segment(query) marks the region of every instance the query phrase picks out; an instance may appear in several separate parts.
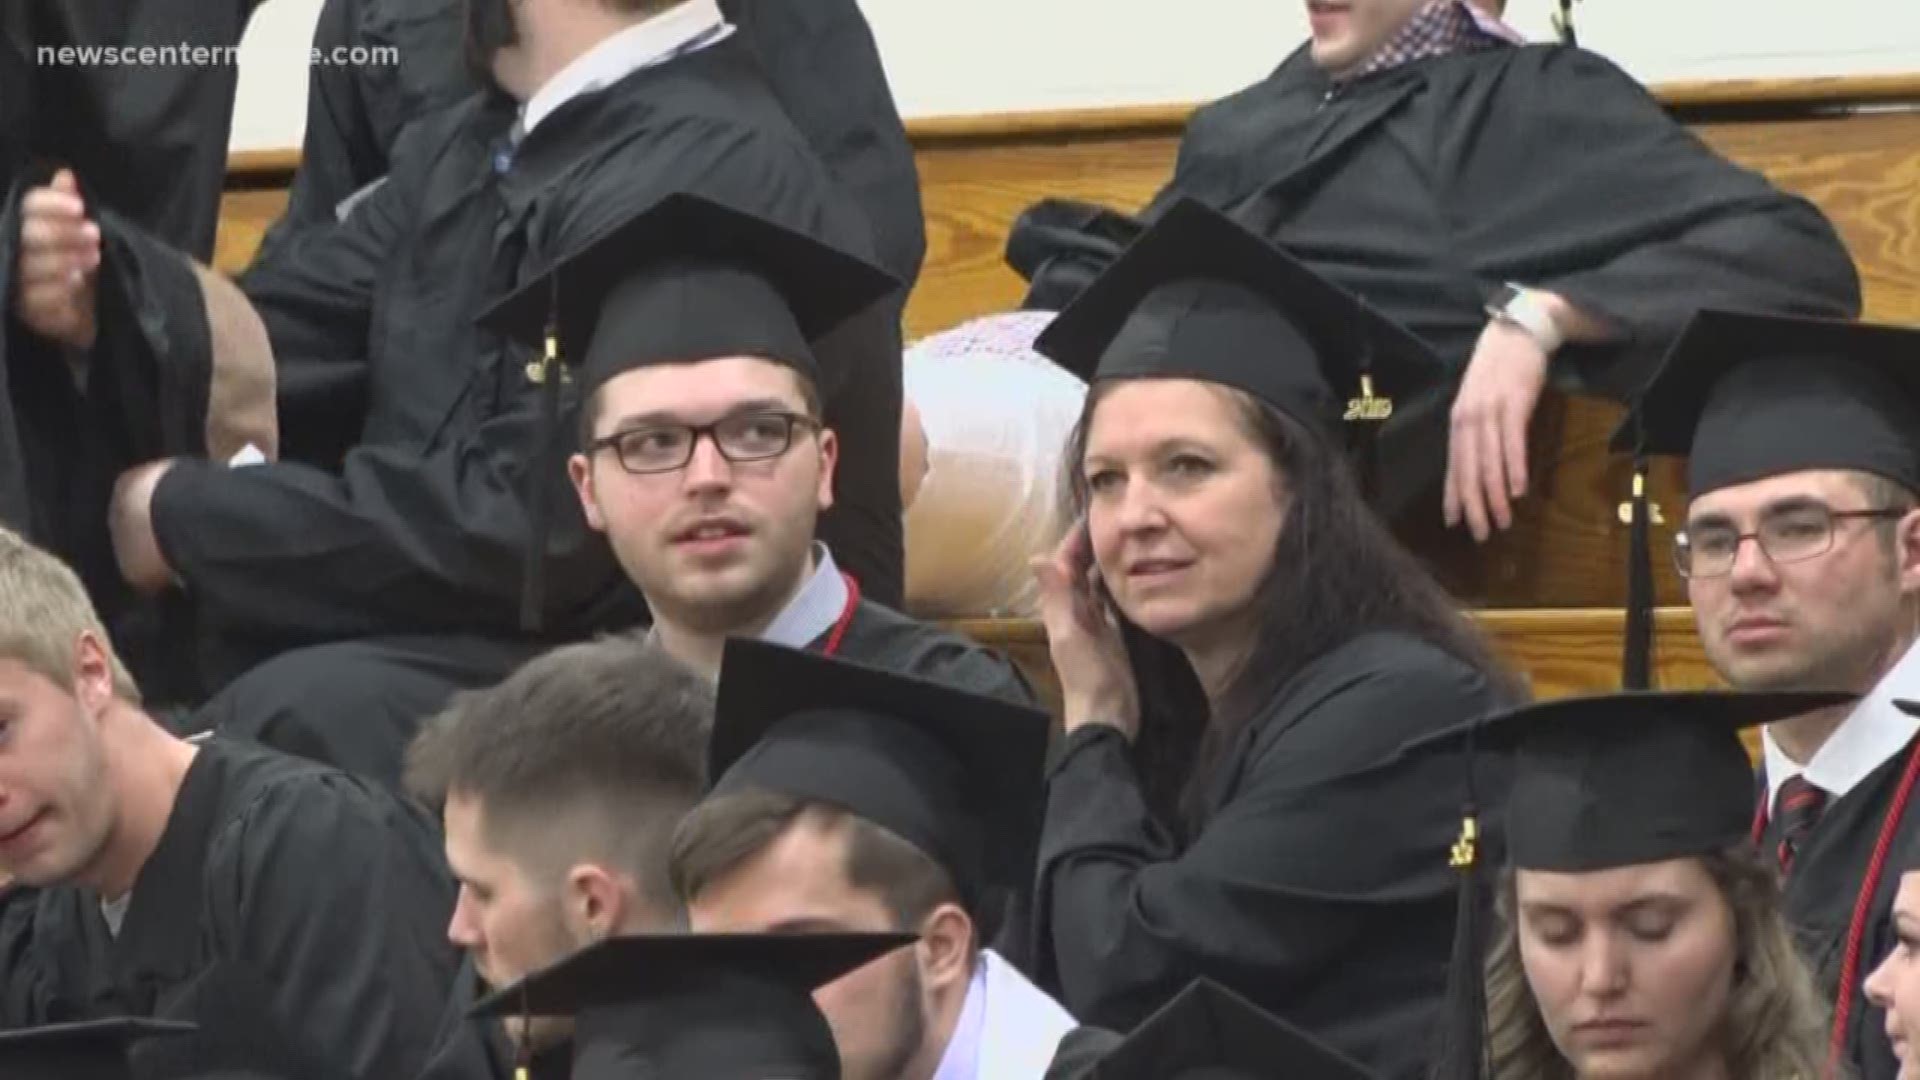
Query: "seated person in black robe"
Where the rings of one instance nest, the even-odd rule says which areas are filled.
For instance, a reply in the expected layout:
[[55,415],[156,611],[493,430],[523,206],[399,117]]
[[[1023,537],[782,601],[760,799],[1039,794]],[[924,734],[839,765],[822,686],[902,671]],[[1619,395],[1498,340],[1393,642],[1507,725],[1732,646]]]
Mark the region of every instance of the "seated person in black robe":
[[674,839],[669,873],[696,932],[773,932],[805,926],[914,933],[920,943],[823,986],[817,996],[838,1042],[842,1080],[884,1080],[938,1076],[946,1080],[1039,1080],[1075,1019],[988,944],[1009,901],[1031,891],[1050,718],[1040,710],[841,660],[742,638],[726,643],[708,762],[714,789],[685,818]]
[[[144,0],[135,4],[89,0],[38,0],[3,5],[0,24],[0,206],[15,207],[15,184],[55,184],[97,212],[119,216],[196,259],[207,260],[214,250],[238,68],[216,51],[237,47],[257,0]],[[80,402],[64,378],[59,347],[49,341],[16,340],[0,351],[9,391],[0,401],[0,521],[55,551],[80,573],[124,661],[151,702],[162,708],[196,700],[190,613],[175,595],[148,600],[121,583],[103,525],[114,476],[91,463],[181,452],[228,456],[250,442],[272,452],[273,389],[268,362],[249,363],[247,417],[232,417],[227,403],[211,402],[208,428],[147,433],[143,426],[153,389],[133,386],[121,395],[138,417],[128,420],[110,398]],[[20,219],[0,209],[0,293],[11,289]],[[238,430],[218,430],[236,418],[244,421]],[[18,465],[22,454],[35,455],[31,466]]]
[[[796,125],[837,177],[855,193],[873,227],[878,262],[903,283],[902,299],[918,276],[926,244],[916,165],[870,28],[855,0],[720,0],[720,9],[760,60],[770,85]],[[263,243],[270,245],[289,230],[333,219],[391,169],[391,153],[405,124],[468,97],[479,83],[465,61],[463,0],[325,0],[314,31],[313,47],[329,55],[342,48],[361,56],[392,49],[397,63],[315,65],[310,74],[307,118],[300,163],[291,185],[286,212]]]
[[0,661],[0,765],[7,773],[0,810],[0,872],[12,880],[0,901],[0,1029],[123,1016],[186,1021],[198,1031],[139,1049],[135,1076],[155,1080],[246,1072],[292,1080],[384,1080],[413,1074],[424,1060],[457,958],[441,934],[455,895],[429,819],[387,793],[314,763],[218,738],[188,743],[169,734],[148,716],[74,575],[51,555],[0,532],[0,609],[6,658]]
[[408,751],[406,784],[421,800],[442,808],[447,858],[461,888],[446,935],[468,958],[453,986],[421,1080],[511,1080],[516,1058],[529,1059],[532,1080],[565,1080],[572,1066],[566,1025],[540,1024],[524,1032],[468,1013],[482,991],[515,982],[608,935],[668,931],[684,924],[684,913],[667,881],[667,857],[673,828],[706,787],[705,748],[712,712],[711,686],[659,650],[625,635],[558,648],[530,661],[493,689],[464,692],[424,727]]
[[1898,1072],[1881,1011],[1863,998],[1860,982],[1898,936],[1891,916],[1900,868],[1920,863],[1920,802],[1908,801],[1920,766],[1920,722],[1894,704],[1920,695],[1920,330],[1705,310],[1692,322],[1637,408],[1646,441],[1635,445],[1632,425],[1623,429],[1618,446],[1655,454],[1687,455],[1688,509],[1674,552],[1707,658],[1721,679],[1739,689],[1840,689],[1865,696],[1858,704],[1829,707],[1767,725],[1763,732],[1762,785],[1754,838],[1786,878],[1786,910],[1831,1001],[1849,1069],[1864,1080],[1887,1080]]
[[[1090,381],[1086,410],[1069,448],[1073,497],[1085,520],[1041,566],[1041,610],[1064,699],[1066,738],[1050,776],[1035,909],[1038,976],[1083,1023],[1127,1031],[1198,976],[1216,980],[1386,1077],[1417,1076],[1444,983],[1457,891],[1446,862],[1456,777],[1431,760],[1379,765],[1412,737],[1488,712],[1518,693],[1479,632],[1370,511],[1343,456],[1344,443],[1423,384],[1425,347],[1350,295],[1219,213],[1190,200],[1173,207],[1046,329],[1035,347]],[[1498,805],[1497,777],[1488,777],[1488,803]]]
[[487,321],[533,340],[554,319],[561,357],[578,368],[573,382],[582,400],[579,449],[567,464],[588,524],[602,532],[653,615],[652,637],[672,655],[715,678],[725,638],[745,635],[852,659],[1012,700],[1029,701],[1030,691],[1012,663],[947,631],[907,617],[864,596],[864,582],[838,568],[834,552],[814,535],[818,515],[834,503],[833,478],[844,450],[821,414],[821,387],[841,379],[833,356],[815,349],[845,317],[892,287],[883,271],[815,237],[710,200],[684,196],[637,216],[579,256],[503,300]]
[[1194,198],[1232,215],[1431,343],[1442,368],[1430,389],[1400,402],[1382,435],[1397,465],[1381,477],[1383,509],[1396,521],[1430,513],[1438,485],[1444,515],[1483,538],[1511,523],[1511,504],[1527,490],[1526,430],[1543,385],[1623,398],[1639,386],[1693,309],[1703,304],[1847,318],[1860,311],[1858,273],[1832,226],[1812,204],[1727,161],[1667,115],[1641,85],[1603,57],[1571,46],[1513,44],[1504,28],[1459,0],[1350,0],[1314,13],[1313,36],[1261,82],[1195,112],[1183,137],[1173,178],[1134,221],[1094,207],[1046,202],[1030,210],[1009,240],[1009,260],[1033,282],[1027,305],[1058,310],[1131,238],[1181,198]]
[[[925,231],[916,166],[871,31],[855,0],[719,0],[719,9],[764,71],[770,89],[797,129],[865,214],[876,259],[901,282],[874,317],[894,335],[890,358],[897,359],[900,317],[925,253]],[[398,64],[316,65],[310,74],[309,110],[300,168],[293,180],[286,214],[263,243],[270,250],[292,229],[333,219],[339,208],[388,173],[390,151],[405,124],[469,93],[476,81],[463,63],[463,4],[458,0],[327,0],[315,29],[315,48],[398,49]],[[880,484],[893,464],[893,449],[878,442],[899,418],[902,388],[898,365],[873,364],[826,401],[827,416],[848,448],[847,464],[836,476],[837,505],[822,518],[821,531],[870,595],[894,607],[901,603],[904,554],[899,504]],[[505,12],[510,0],[472,0]]]
[[1490,932],[1465,923],[1458,938],[1447,1022],[1450,1052],[1435,1063],[1432,1080],[1478,1080],[1482,1077],[1802,1077],[1849,1075],[1827,1067],[1826,1010],[1783,917],[1778,879],[1748,841],[1753,777],[1741,730],[1854,699],[1842,693],[1705,691],[1563,697],[1476,719],[1407,751],[1450,759],[1464,774],[1482,755],[1512,759],[1507,821],[1508,855],[1498,871],[1499,915]]
[[[477,40],[515,42],[487,50],[512,94],[482,94],[407,128],[388,179],[338,224],[307,229],[248,270],[230,304],[263,320],[279,383],[280,460],[240,467],[174,455],[122,473],[110,515],[119,570],[142,590],[182,584],[208,631],[214,680],[274,657],[231,684],[203,715],[205,720],[391,783],[408,733],[455,688],[489,684],[539,648],[644,618],[606,542],[587,527],[571,500],[543,498],[565,481],[561,460],[541,440],[548,403],[571,426],[576,395],[547,400],[528,352],[475,325],[482,305],[673,190],[705,191],[864,254],[868,248],[862,214],[789,120],[744,45],[707,0],[633,5],[513,5],[517,25],[476,27]],[[162,411],[156,422],[197,429],[209,362],[245,344],[208,319],[188,259],[108,220],[90,395],[122,401],[131,374],[153,375],[173,393],[138,399]],[[839,378],[819,389],[832,402],[873,370],[899,370],[892,329],[866,311],[847,322],[830,352]],[[523,597],[518,570],[537,523],[546,539],[544,589]],[[897,418],[885,425],[885,486],[897,499]],[[77,220],[49,244],[63,250],[89,227]]]

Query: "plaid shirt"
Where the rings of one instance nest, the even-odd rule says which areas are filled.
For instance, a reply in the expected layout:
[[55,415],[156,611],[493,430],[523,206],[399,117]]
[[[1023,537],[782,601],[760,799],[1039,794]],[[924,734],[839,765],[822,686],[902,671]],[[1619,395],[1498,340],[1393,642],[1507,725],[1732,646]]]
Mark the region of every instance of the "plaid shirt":
[[1420,60],[1466,51],[1472,51],[1522,43],[1521,36],[1496,18],[1481,11],[1465,0],[1431,0],[1367,61],[1337,81],[1343,84]]

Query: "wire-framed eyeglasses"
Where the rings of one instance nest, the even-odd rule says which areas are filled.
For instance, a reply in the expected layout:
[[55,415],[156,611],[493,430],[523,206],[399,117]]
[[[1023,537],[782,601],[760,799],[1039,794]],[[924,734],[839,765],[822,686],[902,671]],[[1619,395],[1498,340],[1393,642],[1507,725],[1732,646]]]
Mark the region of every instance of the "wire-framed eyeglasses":
[[1769,560],[1778,565],[1817,558],[1832,549],[1838,522],[1849,520],[1896,520],[1909,511],[1894,507],[1836,510],[1816,502],[1772,508],[1762,513],[1756,529],[1744,532],[1729,524],[1716,522],[1687,527],[1675,533],[1673,551],[1675,567],[1682,577],[1692,579],[1722,576],[1732,571],[1742,544],[1752,538]]

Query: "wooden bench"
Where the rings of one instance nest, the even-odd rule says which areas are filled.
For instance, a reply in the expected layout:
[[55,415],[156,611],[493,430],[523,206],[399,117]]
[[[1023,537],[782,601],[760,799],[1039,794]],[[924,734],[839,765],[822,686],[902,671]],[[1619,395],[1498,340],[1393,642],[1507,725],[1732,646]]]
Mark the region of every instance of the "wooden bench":
[[[1628,467],[1604,449],[1619,412],[1614,405],[1549,396],[1533,429],[1535,494],[1520,507],[1515,528],[1481,549],[1437,524],[1402,534],[1546,695],[1617,686],[1627,534],[1615,510],[1625,495]],[[1018,303],[1024,284],[1002,261],[1004,240],[1015,215],[1042,196],[1060,195],[1136,210],[1168,179],[1188,108],[1144,108],[995,116],[910,123],[924,192],[930,251],[907,313],[908,333],[915,338]],[[1656,88],[1664,104],[1720,151],[1818,203],[1840,229],[1863,273],[1869,318],[1920,323],[1920,110],[1920,75],[1907,77],[1677,85]],[[236,154],[222,218],[216,265],[235,271],[251,257],[265,228],[280,213],[296,154]],[[1661,611],[1657,655],[1661,686],[1711,686],[1679,582],[1661,557],[1656,568]],[[1022,623],[961,623],[966,632],[1012,653],[1045,688],[1052,684],[1039,627]],[[1655,549],[1663,553],[1682,509],[1679,465],[1668,462],[1654,476]]]

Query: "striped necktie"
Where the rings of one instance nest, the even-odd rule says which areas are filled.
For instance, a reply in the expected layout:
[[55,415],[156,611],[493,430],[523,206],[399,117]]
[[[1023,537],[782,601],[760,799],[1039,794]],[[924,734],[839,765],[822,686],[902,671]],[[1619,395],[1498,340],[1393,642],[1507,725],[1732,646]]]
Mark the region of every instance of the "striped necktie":
[[1782,783],[1776,802],[1774,818],[1780,828],[1776,856],[1782,877],[1790,873],[1793,862],[1804,841],[1812,831],[1825,807],[1828,797],[1827,793],[1801,776],[1793,776]]

